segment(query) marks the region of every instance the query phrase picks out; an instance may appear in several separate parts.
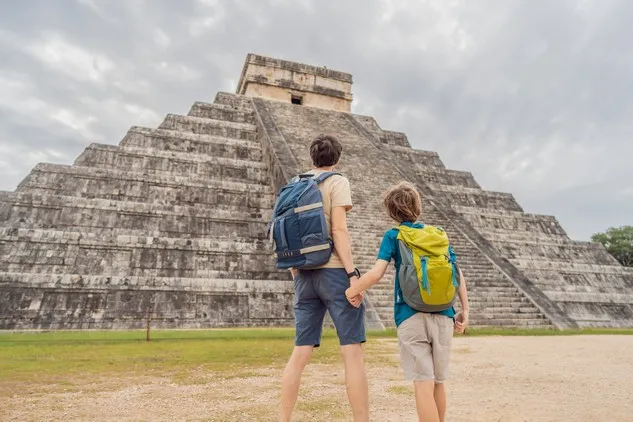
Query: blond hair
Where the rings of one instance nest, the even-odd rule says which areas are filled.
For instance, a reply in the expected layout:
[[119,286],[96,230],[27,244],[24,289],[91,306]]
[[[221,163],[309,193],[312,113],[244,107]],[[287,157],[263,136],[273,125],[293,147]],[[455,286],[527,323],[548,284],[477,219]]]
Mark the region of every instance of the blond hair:
[[414,185],[408,182],[401,182],[388,190],[385,194],[383,203],[390,217],[397,222],[415,222],[420,217],[421,211],[421,197]]

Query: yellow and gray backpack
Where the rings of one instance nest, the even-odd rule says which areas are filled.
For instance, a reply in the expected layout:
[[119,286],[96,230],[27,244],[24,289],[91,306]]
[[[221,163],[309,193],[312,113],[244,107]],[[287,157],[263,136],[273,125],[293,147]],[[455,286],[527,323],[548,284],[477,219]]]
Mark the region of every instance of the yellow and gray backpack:
[[460,282],[459,271],[457,267],[455,254],[449,244],[449,240],[445,231],[438,227],[426,225],[421,228],[414,228],[402,225],[397,228],[399,232],[397,239],[401,260],[401,264],[398,274],[399,282],[404,302],[417,311],[426,312],[437,312],[449,309],[454,305]]

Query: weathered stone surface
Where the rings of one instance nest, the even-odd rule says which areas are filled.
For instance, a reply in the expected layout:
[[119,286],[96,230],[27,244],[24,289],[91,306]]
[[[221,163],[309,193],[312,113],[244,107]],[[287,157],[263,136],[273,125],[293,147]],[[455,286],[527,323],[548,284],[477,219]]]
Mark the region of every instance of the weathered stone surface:
[[187,132],[196,134],[216,136],[253,141],[256,140],[255,125],[244,123],[237,123],[219,120],[213,120],[201,117],[187,116],[168,114],[159,126],[159,129],[173,130],[187,133]]
[[181,132],[169,130],[132,127],[120,145],[124,146],[187,153],[194,153],[204,155],[253,161],[261,161],[261,148],[258,142],[224,138],[207,135],[200,135],[187,132]]
[[457,171],[440,168],[425,166],[419,166],[415,169],[417,174],[430,184],[441,185],[455,186],[469,188],[481,188],[470,172]]
[[334,70],[250,54],[246,58],[244,67],[238,84],[237,93],[251,97],[261,97],[291,103],[293,98],[299,101],[301,105],[350,112],[352,96],[351,90],[352,80],[352,75]]
[[145,173],[152,173],[161,172],[183,176],[190,175],[242,181],[247,180],[253,182],[264,183],[267,179],[267,173],[265,165],[259,162],[218,157],[213,157],[177,152],[168,152],[124,146],[120,147],[92,143],[76,161],[74,165],[92,167],[130,169]]
[[[140,278],[102,277],[100,283],[95,283],[94,276],[86,279],[76,276],[52,276],[13,274],[0,274],[0,327],[7,329],[109,329],[144,328],[149,317],[154,328],[177,328],[184,327],[197,328],[212,327],[274,325],[288,325],[292,323],[292,287],[289,281],[272,281],[255,283],[243,280],[220,280]],[[266,312],[252,311],[254,307],[260,309],[265,306]]]
[[190,116],[225,121],[229,121],[239,123],[245,123],[254,124],[254,113],[250,108],[244,109],[236,109],[228,105],[199,102],[195,102],[188,114]]
[[[483,190],[469,172],[446,169],[437,152],[412,150],[404,133],[383,130],[373,118],[336,111],[348,99],[345,83],[351,85],[351,75],[320,68],[250,55],[246,63],[256,66],[243,74],[244,96],[218,92],[214,104],[194,102],[188,116],[168,115],[158,129],[132,127],[119,146],[93,144],[70,166],[38,164],[14,192],[0,192],[0,329],[141,328],[149,315],[157,328],[291,325],[293,320],[292,283],[287,272],[276,270],[265,233],[276,191],[293,176],[311,167],[307,146],[320,132],[334,133],[345,146],[340,168],[352,185],[354,206],[349,220],[355,264],[364,271],[372,266],[384,231],[392,226],[378,199],[387,188],[404,179],[416,184],[423,197],[423,221],[447,229],[470,289],[471,324],[488,326],[633,327],[633,270],[622,267],[599,245],[571,240],[554,217],[525,213],[511,194]],[[393,268],[389,269],[385,280],[367,294],[368,326],[376,328],[393,325]],[[289,104],[290,94],[313,98],[301,106]],[[259,72],[258,66],[276,68],[269,74]]]
[[[38,164],[20,185],[17,191],[26,194],[33,194],[33,197],[50,195],[73,196],[84,198],[94,198],[178,206],[213,205],[214,208],[236,210],[246,208],[249,212],[256,213],[260,210],[270,210],[274,202],[271,186],[242,181],[235,181],[199,176],[179,176],[167,173],[146,174],[109,168],[67,166],[48,164]],[[10,198],[15,198],[15,193],[0,194],[0,207],[3,202],[8,203]]]

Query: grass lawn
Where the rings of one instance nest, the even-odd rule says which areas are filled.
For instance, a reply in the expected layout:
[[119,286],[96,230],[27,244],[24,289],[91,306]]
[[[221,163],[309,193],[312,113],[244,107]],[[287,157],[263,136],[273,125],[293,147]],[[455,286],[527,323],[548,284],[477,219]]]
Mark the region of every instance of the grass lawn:
[[[0,332],[0,381],[43,383],[61,379],[88,378],[94,376],[117,375],[146,376],[172,374],[179,380],[195,379],[196,373],[214,373],[219,376],[230,377],[243,376],[259,368],[281,368],[287,360],[293,347],[294,330],[290,328],[259,328],[253,329],[181,330],[152,330],[152,342],[145,341],[145,331],[71,331],[35,332]],[[553,330],[469,329],[467,336],[502,335],[571,335],[594,334],[633,334],[633,330],[612,330],[598,329],[559,331]],[[314,352],[313,363],[332,363],[339,359],[338,342],[334,330],[325,330],[321,347]],[[365,346],[368,363],[386,358],[371,339],[395,337],[395,329],[368,333],[369,341]]]
[[[175,330],[152,330],[152,341],[146,342],[144,331],[73,331],[0,333],[0,381],[11,381],[44,383],[53,379],[113,375],[149,376],[170,373],[181,379],[191,378],[196,372],[203,373],[213,372],[219,376],[231,377],[247,375],[249,371],[264,367],[272,368],[284,366],[293,348],[294,329],[286,328],[259,329]],[[339,359],[338,342],[334,330],[325,330],[321,346],[314,354],[314,363],[329,363]],[[393,331],[368,334],[371,338],[394,336]],[[371,341],[366,347],[369,354],[372,350]]]

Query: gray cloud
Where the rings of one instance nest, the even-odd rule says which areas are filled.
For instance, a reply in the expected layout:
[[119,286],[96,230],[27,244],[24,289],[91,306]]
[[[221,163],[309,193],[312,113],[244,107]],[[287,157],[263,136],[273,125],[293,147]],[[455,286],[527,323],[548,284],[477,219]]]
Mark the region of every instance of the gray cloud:
[[319,65],[354,73],[355,113],[373,115],[384,128],[406,132],[414,147],[438,151],[449,168],[472,171],[484,188],[512,192],[527,211],[556,215],[572,237],[583,239],[612,225],[632,224],[633,196],[631,161],[633,126],[633,56],[632,37],[633,3],[626,0],[582,1],[399,1],[223,0],[179,1],[34,0],[6,3],[0,21],[0,189],[12,190],[38,161],[71,163],[89,142],[118,143],[130,125],[158,125],[165,113],[185,113],[195,100],[211,100],[218,90],[234,90],[245,55],[251,52]]

